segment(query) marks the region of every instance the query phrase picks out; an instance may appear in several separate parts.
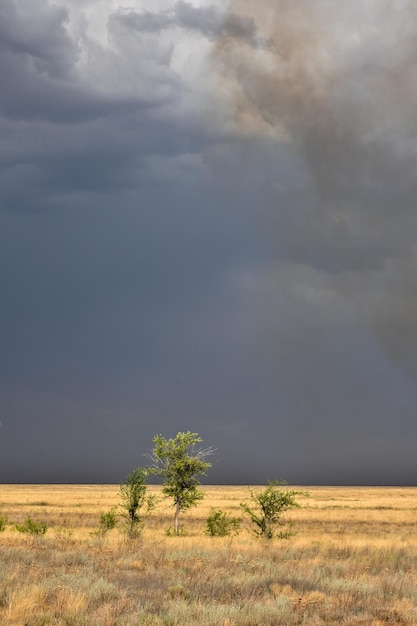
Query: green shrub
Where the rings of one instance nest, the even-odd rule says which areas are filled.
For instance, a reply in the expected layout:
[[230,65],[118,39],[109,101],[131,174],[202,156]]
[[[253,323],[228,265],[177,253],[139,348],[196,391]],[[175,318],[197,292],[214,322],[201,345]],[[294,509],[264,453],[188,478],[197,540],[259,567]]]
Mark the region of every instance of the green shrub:
[[154,495],[148,495],[146,482],[148,477],[148,470],[139,466],[127,477],[126,481],[120,484],[119,494],[122,501],[121,507],[123,516],[126,522],[125,529],[129,538],[134,539],[140,537],[144,526],[145,520],[155,507],[156,499]]
[[256,536],[271,539],[276,536],[280,538],[289,538],[293,534],[290,524],[285,530],[277,531],[277,527],[282,527],[286,525],[286,521],[281,519],[283,513],[293,508],[298,508],[300,506],[296,500],[296,496],[308,496],[306,492],[282,488],[287,483],[278,481],[270,481],[265,489],[258,494],[249,488],[251,504],[245,503],[241,503],[241,507],[244,513],[248,515],[254,526],[253,532]]
[[206,522],[206,534],[213,537],[216,536],[221,537],[239,534],[240,526],[240,519],[238,518],[228,516],[225,512],[220,509],[212,508]]
[[99,522],[100,528],[106,531],[111,530],[115,528],[117,524],[116,509],[113,507],[110,511],[106,512],[101,512]]
[[16,524],[14,527],[16,531],[33,535],[40,536],[45,534],[47,530],[47,524],[40,521],[36,521],[29,517],[27,517],[24,522],[24,523],[20,525]]
[[109,531],[115,528],[117,524],[116,507],[114,507],[107,512],[100,512],[99,524],[98,528],[90,533],[100,537],[104,537],[107,533]]
[[4,531],[6,527],[8,519],[7,516],[3,515],[0,515],[0,532]]

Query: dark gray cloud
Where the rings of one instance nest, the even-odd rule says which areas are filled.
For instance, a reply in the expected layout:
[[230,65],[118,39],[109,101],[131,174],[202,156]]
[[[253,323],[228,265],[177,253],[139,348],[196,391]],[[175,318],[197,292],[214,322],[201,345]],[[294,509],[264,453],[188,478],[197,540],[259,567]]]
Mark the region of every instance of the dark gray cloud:
[[22,65],[31,66],[36,73],[60,80],[71,75],[71,65],[68,61],[71,56],[77,52],[76,46],[67,35],[66,26],[68,19],[68,11],[63,7],[54,6],[37,3],[28,4],[20,2],[4,2],[0,9],[0,38],[3,62],[10,62],[12,55],[20,59]]
[[112,17],[112,21],[123,25],[129,29],[148,32],[157,33],[166,29],[175,27],[199,32],[209,39],[214,41],[221,37],[236,38],[253,44],[257,43],[256,34],[257,34],[255,22],[252,18],[231,13],[215,6],[194,6],[190,3],[181,0],[174,3],[170,9],[157,13],[146,11],[134,11],[130,9],[126,11],[122,11]]
[[156,432],[173,435],[180,430],[197,430],[208,444],[220,448],[209,479],[222,482],[259,482],[275,477],[297,482],[413,483],[417,365],[415,211],[415,34],[414,4],[370,2],[358,9],[325,0],[310,2],[179,2],[144,0],[126,8],[108,0],[40,2],[4,0],[0,9],[0,281],[2,301],[0,312],[0,474],[4,481],[117,481],[142,462]]

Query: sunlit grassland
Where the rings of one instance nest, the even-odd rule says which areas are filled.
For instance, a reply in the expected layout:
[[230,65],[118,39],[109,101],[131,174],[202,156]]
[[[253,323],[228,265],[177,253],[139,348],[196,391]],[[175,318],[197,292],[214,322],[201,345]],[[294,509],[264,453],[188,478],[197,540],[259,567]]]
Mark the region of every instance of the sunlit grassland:
[[[159,487],[150,487],[161,499],[147,522],[141,539],[132,543],[117,528],[101,539],[90,533],[98,527],[99,513],[119,504],[118,487],[111,485],[1,485],[0,490],[0,514],[9,517],[8,527],[0,536],[0,624],[15,626],[65,625],[69,626],[210,625],[232,626],[336,624],[380,626],[390,624],[417,625],[417,489],[410,488],[311,487],[309,498],[299,498],[301,508],[289,513],[296,534],[289,540],[260,541],[250,534],[246,522],[237,538],[211,538],[204,535],[205,521],[212,507],[220,508],[235,516],[241,517],[240,502],[248,499],[248,488],[231,486],[204,487],[205,499],[181,518],[187,536],[169,537],[164,531],[172,525],[172,508],[162,499]],[[13,531],[12,524],[23,522],[28,515],[49,525],[45,537],[32,538]]]

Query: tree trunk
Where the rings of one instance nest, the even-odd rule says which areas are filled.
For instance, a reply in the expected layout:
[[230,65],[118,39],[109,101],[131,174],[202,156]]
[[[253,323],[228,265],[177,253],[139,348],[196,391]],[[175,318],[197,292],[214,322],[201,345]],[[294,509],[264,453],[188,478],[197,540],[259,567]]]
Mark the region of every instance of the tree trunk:
[[179,531],[179,521],[178,521],[180,510],[180,503],[177,503],[175,508],[174,523],[174,529],[175,535],[178,535]]

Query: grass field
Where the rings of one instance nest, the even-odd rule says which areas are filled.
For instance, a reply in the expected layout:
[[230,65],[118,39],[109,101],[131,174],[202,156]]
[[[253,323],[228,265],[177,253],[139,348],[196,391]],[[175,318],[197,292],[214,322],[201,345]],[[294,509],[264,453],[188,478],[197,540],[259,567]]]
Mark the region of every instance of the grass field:
[[[0,515],[6,515],[9,521],[5,531],[0,533],[0,624],[6,626],[157,626],[233,626],[314,625],[335,624],[373,626],[417,624],[417,489],[411,488],[311,487],[309,498],[299,498],[302,508],[290,513],[296,535],[288,540],[263,541],[253,537],[244,525],[239,535],[232,538],[212,538],[204,535],[205,521],[211,507],[218,507],[236,516],[241,516],[239,503],[248,499],[247,487],[205,487],[206,497],[198,506],[181,517],[187,536],[169,537],[164,530],[172,524],[172,508],[162,499],[149,518],[141,538],[133,542],[115,528],[102,539],[90,533],[98,526],[99,513],[119,504],[118,487],[113,485],[0,485]],[[48,531],[43,537],[33,537],[16,532],[12,527],[29,516],[47,523]],[[152,492],[159,493],[159,487],[150,487]]]

